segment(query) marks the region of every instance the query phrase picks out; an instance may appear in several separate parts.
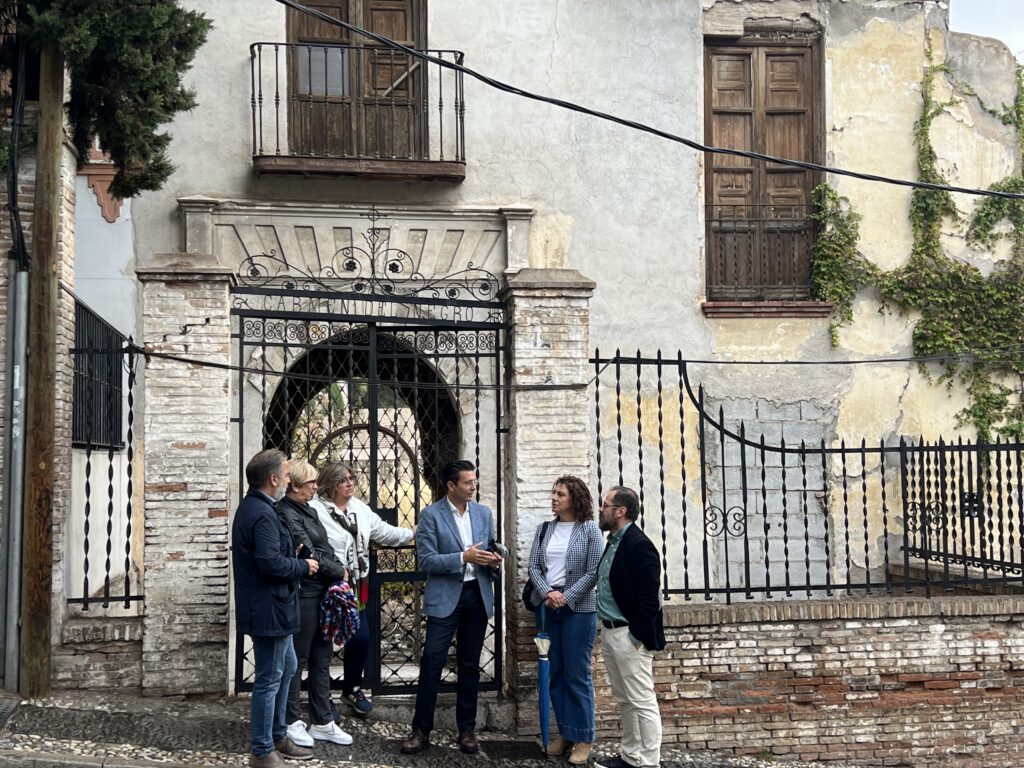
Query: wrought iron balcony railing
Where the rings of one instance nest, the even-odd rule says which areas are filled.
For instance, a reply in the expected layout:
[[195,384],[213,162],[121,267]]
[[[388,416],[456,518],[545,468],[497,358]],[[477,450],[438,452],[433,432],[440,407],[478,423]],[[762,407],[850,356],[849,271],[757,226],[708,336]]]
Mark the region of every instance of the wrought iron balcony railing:
[[806,300],[810,298],[809,258],[815,231],[815,222],[808,217],[813,206],[793,205],[717,205],[707,205],[706,216],[707,248],[707,295],[711,301],[761,301]]
[[[462,73],[391,49],[337,44],[299,44],[261,42],[250,45],[251,71],[252,148],[254,164],[259,172],[288,172],[376,177],[463,179],[465,174],[464,97]],[[430,56],[461,65],[464,53],[450,50],[428,50]]]

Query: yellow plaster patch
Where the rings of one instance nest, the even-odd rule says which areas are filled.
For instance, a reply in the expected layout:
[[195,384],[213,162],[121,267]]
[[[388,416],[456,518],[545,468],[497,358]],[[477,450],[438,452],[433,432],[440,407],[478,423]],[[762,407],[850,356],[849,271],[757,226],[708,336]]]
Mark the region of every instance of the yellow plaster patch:
[[[709,324],[713,329],[716,336],[716,349],[722,353],[729,353],[744,357],[781,359],[802,356],[802,347],[822,330],[825,320],[789,319],[770,318],[760,319],[710,319]],[[765,351],[770,349],[770,355]]]
[[569,266],[568,258],[574,226],[573,218],[563,213],[538,214],[533,220],[530,229],[530,245],[529,256],[530,266],[534,268],[565,268]]
[[[826,127],[829,132],[830,161],[840,166],[905,178],[915,178],[917,172],[913,141],[913,126],[920,113],[920,87],[924,60],[922,40],[924,18],[922,14],[902,24],[876,18],[857,34],[831,39],[826,51],[827,89],[831,97]],[[840,192],[850,198],[855,208],[863,215],[860,246],[869,259],[887,269],[901,265],[909,254],[912,236],[908,215],[910,190],[845,179],[836,182]]]

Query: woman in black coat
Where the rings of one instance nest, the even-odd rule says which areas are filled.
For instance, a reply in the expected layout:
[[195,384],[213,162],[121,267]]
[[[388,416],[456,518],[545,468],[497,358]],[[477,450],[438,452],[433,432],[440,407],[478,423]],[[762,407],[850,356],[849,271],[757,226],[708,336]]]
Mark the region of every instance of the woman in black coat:
[[[291,531],[293,545],[301,556],[319,560],[319,570],[315,576],[302,578],[300,584],[300,630],[294,637],[298,667],[291,681],[286,715],[289,737],[300,746],[312,746],[314,739],[345,745],[352,744],[352,738],[335,723],[330,710],[330,665],[333,653],[332,642],[323,639],[319,615],[319,606],[329,586],[347,578],[347,564],[339,561],[315,512],[308,503],[316,492],[316,469],[303,459],[292,459],[290,463],[291,481],[285,497],[278,505],[278,510]],[[303,667],[308,667],[308,692],[310,721],[309,730],[300,718],[300,684]]]

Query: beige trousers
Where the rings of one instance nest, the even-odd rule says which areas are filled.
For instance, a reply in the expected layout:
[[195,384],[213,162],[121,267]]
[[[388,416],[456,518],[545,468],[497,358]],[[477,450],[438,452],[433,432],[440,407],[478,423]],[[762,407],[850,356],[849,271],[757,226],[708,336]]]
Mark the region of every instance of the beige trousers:
[[601,649],[613,696],[621,708],[622,737],[621,752],[623,760],[631,765],[646,768],[660,765],[660,751],[662,735],[661,716],[654,688],[653,673],[654,652],[635,646],[629,635],[628,627],[608,628],[601,627]]

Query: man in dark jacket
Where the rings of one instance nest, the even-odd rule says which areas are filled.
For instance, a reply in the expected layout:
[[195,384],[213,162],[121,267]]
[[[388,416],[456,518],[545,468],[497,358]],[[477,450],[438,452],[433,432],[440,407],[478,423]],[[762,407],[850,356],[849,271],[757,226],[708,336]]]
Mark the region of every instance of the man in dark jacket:
[[601,626],[601,648],[613,696],[621,708],[622,735],[621,754],[596,761],[599,768],[652,768],[659,765],[662,730],[660,713],[654,688],[653,669],[653,654],[665,646],[659,590],[661,564],[656,548],[639,527],[633,524],[640,515],[639,497],[631,488],[615,487],[606,494],[600,509],[600,527],[610,534],[598,571],[597,594],[597,611]]
[[282,755],[295,759],[310,758],[313,750],[295,745],[287,736],[285,718],[289,681],[297,666],[292,635],[300,630],[298,579],[318,572],[318,561],[297,559],[290,533],[275,509],[288,488],[289,472],[285,455],[279,450],[265,450],[255,455],[245,468],[249,490],[235,513],[232,526],[232,554],[237,629],[252,637],[255,673],[251,704],[251,750],[249,765],[253,768],[279,768],[284,765]]

